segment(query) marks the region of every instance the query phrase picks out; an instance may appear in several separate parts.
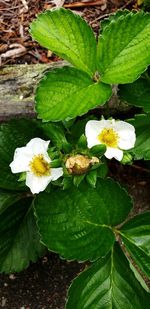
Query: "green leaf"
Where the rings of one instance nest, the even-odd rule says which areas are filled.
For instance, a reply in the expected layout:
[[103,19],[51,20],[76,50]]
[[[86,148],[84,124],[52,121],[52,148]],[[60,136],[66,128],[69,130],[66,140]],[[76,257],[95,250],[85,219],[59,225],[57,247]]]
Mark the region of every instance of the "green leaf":
[[84,150],[82,149],[87,149],[87,139],[85,135],[83,134],[82,134],[77,142],[77,146],[78,148]]
[[20,175],[18,179],[19,182],[25,181],[26,179],[26,172],[23,172],[18,175]]
[[37,89],[36,94],[36,109],[39,115],[39,117],[46,121],[57,121],[74,118],[87,112],[88,110],[93,108],[100,104],[102,104],[108,100],[111,95],[112,91],[110,86],[99,82],[95,82],[85,73],[74,68],[68,67],[64,67],[52,71],[47,73],[41,81]]
[[121,230],[121,236],[124,243],[131,256],[135,261],[143,272],[150,278],[150,212],[147,212],[136,216],[126,223]]
[[82,182],[78,188],[73,187],[65,191],[60,190],[56,190],[48,194],[43,193],[37,196],[36,195],[35,206],[39,229],[43,242],[47,245],[49,249],[58,253],[67,259],[90,260],[94,260],[101,256],[104,256],[111,248],[114,242],[114,235],[111,226],[120,224],[127,216],[132,206],[131,200],[125,191],[116,183],[112,179],[102,180],[97,181],[97,185],[94,189],[87,184]]
[[124,16],[130,13],[130,11],[126,9],[124,10],[119,10],[114,13],[113,13],[107,18],[106,16],[106,18],[101,20],[100,25],[100,32],[101,34],[104,30],[110,23],[110,22],[114,21],[113,22],[117,21],[119,17]]
[[77,188],[83,180],[85,176],[85,174],[81,175],[75,175],[73,178],[73,183]]
[[115,246],[113,251],[104,258],[102,258],[97,261],[89,268],[79,275],[73,282],[69,290],[68,296],[69,298],[65,309],[113,309],[139,309],[148,308],[150,299],[149,293],[145,291],[136,279],[129,266],[128,262],[119,246]]
[[144,8],[149,9],[150,7],[150,0],[143,0],[144,4]]
[[102,164],[98,167],[97,172],[97,177],[104,178],[107,176],[108,172],[109,172],[108,167],[106,162],[102,162]]
[[50,162],[50,167],[53,168],[57,168],[61,166],[62,165],[62,161],[60,159],[56,159]]
[[18,272],[22,270],[28,266],[30,261],[35,262],[39,256],[41,256],[44,252],[44,246],[40,243],[39,236],[37,228],[33,214],[33,209],[31,206],[31,198],[25,198],[22,200],[16,201],[15,199],[13,200],[14,195],[12,195],[12,199],[8,198],[9,193],[6,193],[5,203],[8,202],[6,208],[6,203],[2,213],[0,213],[0,272],[10,273],[11,272]]
[[0,215],[13,203],[17,202],[20,198],[21,200],[21,195],[17,193],[7,192],[9,191],[4,191],[0,190]]
[[96,40],[93,32],[89,25],[78,15],[69,10],[61,9],[51,11],[47,11],[39,15],[36,20],[32,22],[30,31],[33,38],[38,41],[38,43],[52,51],[59,56],[68,61],[75,66],[91,75],[95,74],[96,66]]
[[53,144],[59,148],[60,149],[65,148],[68,143],[66,139],[64,129],[62,125],[61,124],[57,124],[48,122],[49,123],[43,123],[41,126],[42,129],[45,135],[49,137]]
[[90,150],[90,153],[95,156],[102,156],[106,151],[106,145],[102,144],[98,145],[93,146]]
[[149,292],[149,289],[146,283],[140,274],[130,261],[129,259],[128,259],[130,267],[134,274],[136,278],[140,283],[143,288],[148,292]]
[[82,134],[85,134],[85,128],[86,124],[89,120],[93,120],[97,119],[96,117],[92,115],[88,115],[88,116],[85,117],[87,118],[77,118],[77,120],[75,121],[70,129],[71,136],[74,138],[75,142],[76,143]]
[[86,180],[88,184],[89,184],[94,188],[95,188],[97,180],[97,170],[93,170],[89,172],[86,176]]
[[115,21],[110,22],[108,26],[104,28],[103,34],[99,37],[97,57],[98,59],[98,67],[100,71],[101,79],[102,82],[110,84],[121,84],[128,83],[132,82],[138,78],[142,72],[144,72],[147,67],[150,63],[150,14],[146,14],[142,11],[140,12],[127,14],[122,16]]
[[6,124],[1,125],[0,132],[0,187],[5,189],[14,190],[25,190],[26,188],[23,183],[18,181],[19,177],[19,174],[12,174],[9,164],[13,161],[14,153],[15,149],[18,147],[22,147],[26,145],[33,137],[37,137],[39,133],[39,130],[37,129],[36,122],[30,120],[26,120],[22,119],[23,120],[13,120]]
[[136,115],[135,118],[128,121],[130,123],[135,127],[136,137],[136,142],[134,147],[132,151],[132,153],[135,157],[136,160],[144,159],[146,160],[150,160],[150,133],[149,135],[150,129],[150,114],[146,114],[148,115]]
[[135,106],[142,107],[145,112],[150,112],[150,84],[149,80],[143,77],[142,77],[135,81],[134,83],[122,85],[119,86],[119,95],[121,99],[126,101],[130,104]]
[[63,184],[63,190],[69,189],[72,185],[73,184],[72,181],[73,178],[71,176],[67,176],[65,177],[64,177],[62,182]]

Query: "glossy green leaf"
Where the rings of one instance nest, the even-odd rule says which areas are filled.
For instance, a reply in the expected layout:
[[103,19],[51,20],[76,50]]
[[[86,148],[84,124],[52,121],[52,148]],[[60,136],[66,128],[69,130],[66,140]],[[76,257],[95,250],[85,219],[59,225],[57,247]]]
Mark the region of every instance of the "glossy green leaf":
[[115,246],[113,251],[104,258],[102,258],[97,261],[89,268],[79,275],[73,282],[69,290],[68,297],[68,301],[65,309],[138,309],[149,308],[150,294],[146,292],[135,278],[133,273],[130,268],[127,260],[119,246]]
[[135,119],[132,119],[128,121],[135,127],[136,137],[136,142],[134,147],[132,151],[133,155],[134,155],[135,159],[139,160],[141,159],[150,160],[150,114],[144,115],[140,115],[142,114],[135,116]]
[[35,122],[30,120],[25,120],[21,119],[23,120],[13,120],[6,124],[1,125],[0,132],[0,187],[5,189],[14,190],[25,190],[25,186],[22,182],[18,182],[18,178],[19,178],[18,174],[12,174],[9,164],[13,161],[14,153],[15,149],[18,147],[22,147],[26,145],[33,137],[35,137],[39,136],[38,134],[39,130],[38,130]]
[[101,34],[104,30],[112,21],[115,22],[117,21],[119,17],[124,16],[125,16],[130,13],[130,11],[126,9],[122,10],[118,10],[114,13],[112,13],[107,19],[107,17],[101,20],[100,25],[100,32]]
[[150,14],[146,14],[142,12],[132,13],[119,17],[116,21],[112,20],[99,37],[97,57],[98,61],[98,65],[101,77],[101,81],[106,83],[113,84],[121,84],[128,83],[132,82],[138,78],[142,72],[144,72],[147,67],[150,63]]
[[[15,199],[10,202],[10,198],[8,198],[8,193],[6,193],[5,208],[1,214],[0,212],[0,272],[10,273],[11,272],[18,272],[22,270],[28,266],[30,261],[35,262],[39,256],[41,256],[44,252],[44,246],[40,243],[39,236],[37,228],[33,214],[33,209],[31,205],[32,198],[24,198],[23,200],[15,201]],[[6,206],[7,201],[7,208]]]
[[75,144],[83,133],[84,135],[85,133],[85,127],[87,123],[89,120],[93,120],[98,119],[93,115],[88,115],[88,116],[80,118],[77,118],[77,119],[73,124],[70,129],[70,132],[72,136],[75,141]]
[[89,25],[78,15],[73,13],[72,11],[61,8],[61,9],[51,11],[47,11],[39,15],[36,20],[32,22],[30,31],[32,36],[38,43],[52,51],[59,56],[68,61],[75,66],[91,75],[95,74],[96,58],[96,40],[93,32]]
[[87,150],[87,139],[85,135],[83,134],[82,134],[77,142],[77,146],[78,148],[84,150],[82,149],[86,150],[85,149]]
[[9,205],[12,205],[10,204],[17,202],[20,198],[21,200],[21,194],[19,193],[14,193],[2,190],[0,190],[0,215],[7,209]]
[[124,243],[131,256],[135,261],[143,272],[150,278],[150,212],[147,212],[136,216],[124,225],[121,231],[121,236]]
[[150,0],[143,0],[144,4],[144,8],[149,9],[150,7]]
[[86,175],[86,180],[88,184],[92,186],[94,188],[95,188],[97,180],[97,170],[96,169],[91,171]]
[[52,71],[47,73],[41,81],[37,89],[36,94],[36,109],[39,115],[39,117],[46,121],[58,121],[68,119],[70,119],[88,112],[88,110],[106,102],[111,95],[112,91],[110,86],[99,82],[95,82],[85,73],[74,68],[68,67],[64,67]]
[[150,112],[150,81],[147,79],[143,77],[142,77],[133,83],[122,85],[119,86],[119,95],[121,99],[126,101],[130,104],[135,106],[142,107],[145,112]]
[[104,155],[104,154],[106,151],[106,145],[102,144],[98,145],[96,145],[91,148],[90,151],[91,155],[96,156],[100,156]]
[[104,256],[111,248],[114,242],[114,235],[111,226],[120,224],[127,216],[132,206],[131,199],[121,187],[111,179],[103,180],[102,179],[97,182],[97,186],[94,189],[87,184],[82,182],[78,188],[74,187],[64,191],[58,189],[48,194],[43,193],[37,196],[35,202],[35,206],[39,229],[43,241],[49,249],[58,253],[67,259],[90,260],[94,260],[101,256]]
[[85,176],[85,174],[81,174],[83,175],[77,175],[73,176],[73,183],[77,188],[83,180]]
[[104,178],[106,177],[109,171],[108,167],[106,162],[102,162],[102,164],[98,167],[97,172],[97,177]]
[[[53,145],[59,147],[57,148],[61,149],[65,146],[64,145],[68,144],[67,140],[66,139],[64,130],[62,125],[61,124],[57,124],[48,122],[49,123],[43,123],[41,126],[44,133],[50,140],[53,144]],[[51,147],[51,144],[50,145]]]
[[148,292],[149,292],[149,290],[148,286],[141,275],[131,262],[129,259],[128,259],[130,267],[134,274],[136,278],[140,283],[143,288]]

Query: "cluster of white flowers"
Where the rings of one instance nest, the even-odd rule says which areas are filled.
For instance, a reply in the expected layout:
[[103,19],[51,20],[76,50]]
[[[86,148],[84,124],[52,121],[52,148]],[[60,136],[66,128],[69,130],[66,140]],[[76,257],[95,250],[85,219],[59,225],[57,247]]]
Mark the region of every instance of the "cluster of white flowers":
[[[33,194],[38,193],[44,190],[50,182],[56,180],[63,175],[63,167],[55,168],[51,168],[50,165],[51,159],[49,156],[47,151],[49,146],[50,141],[45,141],[40,138],[33,138],[25,147],[17,148],[15,151],[13,160],[10,165],[12,173],[17,173],[26,172],[26,184],[30,189]],[[123,150],[128,150],[134,147],[135,142],[136,138],[135,131],[134,127],[130,124],[124,121],[108,120],[103,119],[99,121],[93,120],[88,121],[85,128],[85,133],[87,140],[88,148],[91,148],[96,145],[102,144],[106,144],[106,151],[104,155],[109,159],[115,158],[116,160],[121,161],[123,157]]]

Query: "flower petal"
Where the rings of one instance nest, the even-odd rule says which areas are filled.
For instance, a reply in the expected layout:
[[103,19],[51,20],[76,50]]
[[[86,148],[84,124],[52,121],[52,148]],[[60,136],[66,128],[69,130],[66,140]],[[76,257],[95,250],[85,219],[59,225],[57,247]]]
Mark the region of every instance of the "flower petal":
[[17,173],[24,172],[29,170],[29,163],[32,158],[32,152],[28,149],[25,147],[19,147],[21,148],[16,148],[14,155],[13,161],[11,162],[9,166],[10,166],[12,173]]
[[27,172],[26,179],[26,184],[30,189],[33,194],[35,194],[45,190],[48,185],[51,181],[52,179],[52,175],[48,176],[43,176],[39,177],[34,175],[33,173],[29,172]]
[[101,144],[99,140],[98,141],[98,136],[104,128],[113,128],[115,123],[115,121],[114,119],[108,120],[103,119],[99,121],[95,120],[91,120],[87,122],[85,129],[85,134],[87,138],[88,148],[90,148],[96,145]]
[[57,180],[57,179],[63,175],[63,168],[59,167],[61,168],[51,168],[51,176],[53,181]]
[[125,132],[130,131],[135,132],[135,130],[134,126],[124,121],[115,121],[114,124],[114,129],[116,129],[118,131],[127,131]]
[[135,129],[132,125],[126,122],[122,121],[116,121],[114,127],[117,132],[119,136],[119,140],[118,145],[121,149],[127,150],[133,148],[136,140]]
[[136,139],[135,135],[133,136],[131,138],[131,136],[127,139],[126,140],[122,138],[121,140],[121,137],[118,143],[118,147],[124,150],[128,150],[134,147]]
[[104,155],[109,159],[115,158],[116,160],[121,161],[123,157],[123,151],[117,148],[115,148],[107,147],[107,149]]
[[32,138],[28,144],[27,142],[26,148],[33,152],[31,153],[34,155],[42,154],[46,153],[50,142],[50,140],[48,141],[44,141],[43,139],[39,138],[34,138],[33,139]]
[[104,120],[99,121],[95,120],[91,120],[89,121],[88,121],[85,127],[85,133],[87,140],[88,148],[90,148],[96,145],[100,144],[100,142],[97,137],[100,133],[104,127],[106,121]]

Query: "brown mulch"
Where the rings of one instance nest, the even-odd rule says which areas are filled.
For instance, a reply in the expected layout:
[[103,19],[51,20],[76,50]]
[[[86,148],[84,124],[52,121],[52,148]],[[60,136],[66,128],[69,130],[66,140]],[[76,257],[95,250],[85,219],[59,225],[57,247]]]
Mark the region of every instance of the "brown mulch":
[[[1,39],[0,46],[1,64],[3,65],[7,64],[36,63],[46,63],[59,60],[59,58],[50,52],[43,48],[39,47],[37,43],[32,40],[28,30],[31,22],[39,13],[47,9],[55,7],[53,1],[45,0],[0,0],[0,19],[1,27],[0,31]],[[116,0],[96,0],[94,1],[86,0],[83,1],[64,1],[64,6],[73,10],[77,13],[83,16],[91,26],[96,33],[98,33],[99,25],[100,20],[119,9],[120,8],[138,8],[135,0],[130,1]]]

